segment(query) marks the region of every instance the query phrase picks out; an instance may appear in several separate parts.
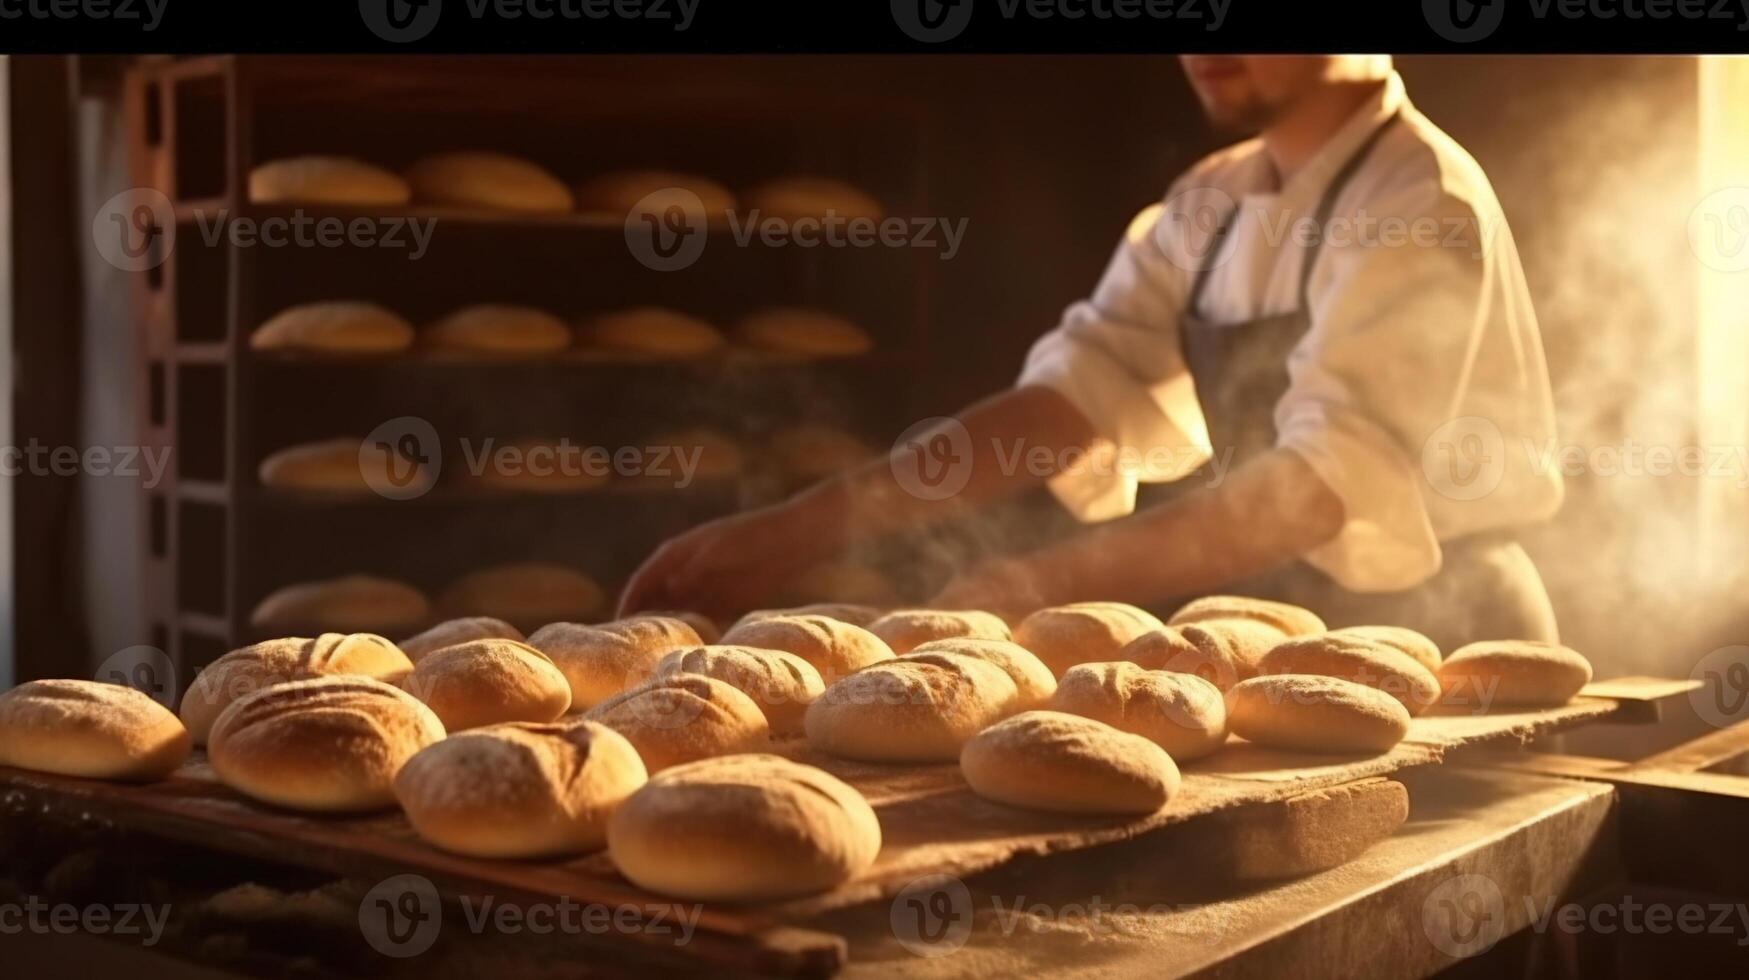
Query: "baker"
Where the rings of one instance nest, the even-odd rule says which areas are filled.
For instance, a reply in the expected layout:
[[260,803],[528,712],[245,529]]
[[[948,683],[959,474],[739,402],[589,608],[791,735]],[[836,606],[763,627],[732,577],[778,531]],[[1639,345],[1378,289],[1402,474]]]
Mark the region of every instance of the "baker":
[[[940,607],[1008,609],[1099,598],[1159,607],[1218,590],[1281,599],[1317,610],[1332,626],[1382,622],[1416,628],[1448,648],[1483,638],[1556,639],[1556,625],[1541,579],[1514,532],[1555,513],[1563,495],[1559,472],[1535,465],[1535,451],[1554,440],[1554,416],[1544,354],[1519,259],[1495,195],[1475,159],[1413,107],[1388,56],[1205,56],[1181,59],[1197,96],[1216,125],[1249,137],[1198,162],[1132,222],[1095,289],[1032,347],[1016,387],[976,404],[879,462],[815,486],[778,505],[702,525],[664,544],[627,583],[621,611],[662,607],[732,611],[769,602],[786,579],[862,540],[982,509],[1041,482],[1085,527],[1033,551],[989,559],[959,572],[934,599]],[[1014,463],[1015,445],[1081,463],[1050,472]],[[944,472],[963,487],[939,500]]]

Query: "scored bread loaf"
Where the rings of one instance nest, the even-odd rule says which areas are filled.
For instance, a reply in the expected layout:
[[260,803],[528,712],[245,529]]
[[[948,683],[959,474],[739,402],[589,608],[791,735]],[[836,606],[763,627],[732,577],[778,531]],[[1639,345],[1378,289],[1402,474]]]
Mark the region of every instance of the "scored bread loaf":
[[699,635],[682,620],[644,615],[593,626],[561,622],[551,623],[530,635],[527,643],[546,655],[564,674],[571,689],[573,710],[586,709],[639,683],[651,675],[663,657],[673,651],[703,645]]
[[818,672],[805,660],[787,652],[740,646],[709,645],[674,651],[664,656],[655,669],[655,677],[683,673],[710,677],[727,683],[749,696],[764,712],[773,735],[784,736],[800,733],[807,706],[823,692],[824,684]]
[[579,721],[566,724],[509,723],[480,728],[450,736],[417,752],[401,768],[394,781],[395,794],[415,831],[433,844],[455,853],[488,858],[556,857],[597,850],[605,844],[609,817],[647,778],[646,769],[632,745],[616,731],[592,722]]
[[1254,677],[1238,684],[1226,694],[1229,730],[1251,742],[1282,749],[1319,753],[1374,754],[1388,751],[1406,736],[1411,718],[1401,703],[1385,693],[1348,680],[1318,675],[1285,674]]
[[442,724],[431,710],[406,692],[374,679],[349,676],[326,676],[271,686],[235,701],[218,717],[209,736],[208,757],[215,772],[227,786],[254,799],[292,809],[319,812],[360,812],[394,805],[393,781],[401,766],[419,750],[446,737]]
[[405,180],[390,171],[357,159],[335,156],[308,155],[268,161],[252,168],[248,180],[250,201],[254,203],[298,203],[355,206],[394,206],[408,204],[412,192]]
[[824,771],[772,755],[748,754],[698,761],[660,772],[615,811],[608,829],[609,854],[620,871],[638,887],[678,898],[709,901],[766,901],[828,890],[847,882],[872,864],[881,847],[881,829],[873,810],[859,792]]
[[1162,628],[1163,624],[1155,616],[1135,606],[1113,602],[1082,602],[1036,610],[1023,619],[1014,630],[1014,640],[1037,656],[1060,678],[1065,671],[1076,664],[1088,662],[1109,662],[1120,658],[1122,649],[1144,633]]
[[753,610],[744,614],[731,625],[730,630],[745,624],[779,617],[802,616],[821,616],[865,629],[885,613],[880,607],[852,603],[820,602],[780,608]]
[[892,659],[892,651],[876,636],[867,630],[840,620],[818,615],[778,615],[749,622],[743,620],[724,634],[721,642],[725,644],[780,650],[796,655],[814,667],[828,686],[840,678],[871,664]]
[[803,723],[809,744],[822,752],[843,758],[877,762],[922,762],[954,760],[968,738],[1014,711],[1019,694],[1010,677],[994,664],[959,654],[928,653],[879,662],[833,682],[808,708]]
[[1446,704],[1485,709],[1493,705],[1521,707],[1559,706],[1568,702],[1592,679],[1592,667],[1584,656],[1570,648],[1557,644],[1535,641],[1511,640],[1476,642],[1457,649],[1440,665],[1439,678]]
[[662,217],[671,207],[686,211],[701,205],[704,213],[699,216],[709,225],[724,224],[737,205],[735,196],[720,183],[700,176],[664,171],[626,171],[597,176],[578,187],[576,195],[579,209],[586,212],[629,213],[635,211]]
[[495,152],[446,152],[423,157],[407,168],[406,177],[414,203],[443,206],[488,208],[531,213],[570,212],[574,203],[572,193],[564,184],[542,167],[521,158]]
[[1275,646],[1259,663],[1259,674],[1305,674],[1335,677],[1355,682],[1381,691],[1400,701],[1411,716],[1418,715],[1438,701],[1440,690],[1435,676],[1410,657],[1389,646],[1357,636],[1327,633],[1290,639]]
[[393,683],[411,672],[414,665],[401,649],[381,636],[365,633],[350,634],[329,633],[313,638],[292,637],[268,640],[231,651],[202,669],[181,700],[179,715],[197,745],[205,744],[214,722],[231,703],[247,695],[278,684],[322,676],[362,676]]
[[947,610],[913,609],[891,611],[868,626],[869,630],[884,641],[895,654],[907,653],[919,646],[936,640],[956,638],[1011,640],[1012,636],[1006,622],[992,613],[973,610]]
[[722,632],[715,621],[704,614],[682,610],[649,610],[633,614],[625,618],[651,618],[677,620],[692,628],[703,644],[714,645],[719,642]]
[[530,307],[507,304],[476,304],[459,309],[427,325],[420,330],[418,340],[422,346],[435,351],[458,354],[503,355],[526,355],[558,352],[570,346],[571,332],[562,320],[548,312]]
[[717,352],[726,346],[727,340],[721,331],[702,319],[662,307],[640,307],[593,316],[579,324],[576,334],[578,345],[586,349],[655,358],[677,358],[698,357]]
[[396,635],[421,629],[431,617],[430,603],[419,590],[403,582],[356,573],[332,579],[284,586],[261,599],[250,615],[251,626],[261,633],[284,635],[332,632]]
[[1287,637],[1305,636],[1326,632],[1328,628],[1320,617],[1308,609],[1287,603],[1243,596],[1216,595],[1198,598],[1181,607],[1168,621],[1168,625],[1181,625],[1220,620],[1251,620],[1271,626]]
[[558,720],[571,706],[571,692],[566,677],[543,653],[521,642],[502,639],[482,639],[444,648],[423,657],[413,671],[398,685],[429,706],[450,733],[508,722],[544,723]]
[[1333,635],[1356,636],[1391,647],[1411,657],[1433,674],[1437,675],[1442,661],[1442,652],[1434,641],[1415,630],[1396,626],[1363,625],[1332,630]]
[[1184,762],[1214,753],[1227,739],[1226,712],[1222,693],[1214,684],[1192,674],[1143,669],[1130,661],[1080,664],[1065,672],[1047,706],[1051,710],[1087,717],[1143,737],[1165,749],[1175,761]]
[[378,443],[366,442],[353,438],[340,438],[288,447],[267,456],[258,467],[258,479],[262,485],[269,488],[330,493],[369,494],[382,483],[373,484],[367,475],[398,475],[410,467],[413,472],[401,485],[409,486],[430,479],[421,461],[408,459]]
[[772,218],[792,222],[806,219],[879,220],[884,214],[882,206],[873,197],[842,180],[817,176],[802,175],[772,179],[759,185],[749,192],[746,205],[750,211],[757,210],[762,218]]
[[503,620],[527,633],[546,624],[590,619],[600,612],[606,601],[606,593],[593,579],[574,569],[549,562],[518,562],[488,567],[465,575],[451,583],[439,596],[438,607],[446,617],[487,616]]
[[481,639],[506,639],[520,642],[525,640],[524,634],[514,626],[497,618],[486,616],[475,616],[446,620],[421,633],[401,641],[398,645],[404,654],[415,664],[426,655],[444,647]]
[[1223,692],[1254,672],[1253,666],[1240,658],[1237,642],[1231,635],[1217,628],[1211,629],[1193,623],[1178,627],[1169,626],[1143,633],[1118,651],[1118,659],[1134,663],[1145,669],[1190,674],[1209,682]]
[[873,348],[873,341],[867,332],[847,318],[820,310],[785,307],[774,307],[747,314],[732,325],[730,336],[736,344],[746,349],[772,354],[814,357],[841,357],[865,354]]
[[1170,755],[1153,742],[1091,719],[1055,711],[1037,710],[1021,713],[984,730],[966,744],[960,756],[960,769],[973,791],[982,797],[1022,808],[1076,814],[1142,815],[1156,812],[1177,793],[1182,778]]
[[949,638],[928,642],[917,647],[904,656],[911,657],[933,653],[951,653],[986,661],[1003,670],[1015,684],[1017,691],[1015,710],[1027,710],[1039,706],[1055,692],[1058,681],[1046,665],[1029,651],[1010,641],[967,638]]
[[129,687],[84,680],[51,679],[30,681],[0,695],[0,765],[89,779],[140,781],[158,780],[174,771],[190,753],[191,737],[177,717],[145,693]]
[[699,675],[682,673],[654,678],[611,697],[591,708],[586,717],[621,732],[634,746],[650,772],[713,756],[755,751],[769,743],[769,724],[757,704],[747,695],[721,680]]
[[359,301],[325,301],[301,304],[287,308],[257,327],[250,337],[250,347],[255,350],[268,350],[363,354],[393,353],[408,350],[415,342],[415,329],[405,318],[375,303]]

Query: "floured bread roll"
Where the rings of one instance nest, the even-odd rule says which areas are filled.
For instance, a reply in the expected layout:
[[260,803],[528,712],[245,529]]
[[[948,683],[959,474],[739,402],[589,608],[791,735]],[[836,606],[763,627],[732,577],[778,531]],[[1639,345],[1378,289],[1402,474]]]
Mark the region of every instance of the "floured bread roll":
[[1354,682],[1326,676],[1289,674],[1260,676],[1242,682],[1227,693],[1228,726],[1232,732],[1252,742],[1288,750],[1324,753],[1383,753],[1396,745],[1407,733],[1411,717],[1401,703],[1385,693]]
[[662,307],[640,307],[590,317],[578,326],[576,335],[579,346],[589,349],[656,358],[677,358],[698,357],[717,352],[726,346],[727,340],[720,330],[701,319]]
[[839,678],[871,664],[892,659],[894,654],[882,641],[867,630],[836,619],[818,615],[780,616],[735,624],[722,638],[722,644],[781,650],[798,656],[814,667],[828,686]]
[[1164,806],[1180,788],[1181,776],[1171,757],[1154,742],[1088,718],[1054,711],[1028,711],[987,728],[968,742],[960,756],[960,769],[973,791],[986,798],[1022,808],[1056,812],[1122,815],[1149,815]]
[[762,710],[750,697],[729,684],[710,677],[682,673],[656,678],[613,696],[590,709],[586,717],[621,732],[636,749],[650,773],[707,757],[755,751],[767,745],[771,731]]
[[531,213],[570,212],[573,207],[573,196],[565,185],[542,167],[521,158],[493,152],[448,152],[423,157],[409,167],[405,176],[415,203],[444,206],[488,208]]
[[1225,692],[1241,679],[1254,675],[1254,666],[1239,659],[1233,639],[1221,631],[1193,624],[1180,627],[1168,627],[1143,633],[1119,651],[1118,658],[1146,669],[1195,675]]
[[486,464],[481,470],[467,474],[474,486],[519,493],[577,493],[598,489],[611,482],[612,460],[607,450],[601,447],[584,445],[567,440],[523,439],[493,448],[486,458]]
[[405,318],[377,304],[359,301],[331,301],[307,303],[287,308],[260,325],[250,336],[250,347],[255,350],[270,350],[357,354],[393,353],[408,350],[415,341],[415,329]]
[[730,480],[741,475],[746,467],[745,454],[737,440],[705,426],[656,433],[644,441],[646,448],[668,450],[670,455],[665,461],[655,454],[650,457],[650,466],[640,475],[647,483],[679,487],[686,478],[707,481]]
[[895,654],[907,653],[919,646],[936,640],[958,638],[1009,640],[1013,637],[1005,621],[991,613],[973,610],[952,611],[924,609],[891,611],[868,626],[869,630],[884,641]]
[[769,452],[778,473],[787,481],[793,483],[813,483],[852,469],[874,458],[877,452],[864,441],[839,428],[817,424],[803,423],[775,432],[769,439]]
[[882,572],[866,565],[848,561],[833,561],[812,566],[787,583],[782,601],[793,606],[835,606],[843,611],[856,607],[873,607],[886,608],[896,605],[899,598],[895,586]]
[[357,812],[393,806],[393,779],[405,761],[423,748],[446,737],[441,722],[429,708],[402,690],[370,678],[328,676],[276,685],[234,701],[216,720],[209,739],[207,757],[224,784],[254,799],[284,807],[315,812]]
[[178,718],[149,696],[132,688],[90,681],[57,679],[30,681],[0,695],[0,765],[91,779],[142,781],[157,780],[174,771],[189,754],[192,739]]
[[745,348],[768,353],[817,357],[838,357],[865,354],[873,348],[873,341],[863,329],[844,317],[812,309],[778,307],[762,310],[745,316],[732,325],[731,336],[735,343]]
[[543,653],[518,641],[499,639],[483,639],[448,647],[423,657],[413,671],[398,685],[429,706],[449,732],[511,722],[543,723],[558,720],[571,706],[571,693],[566,677]]
[[707,646],[671,652],[659,662],[654,672],[657,677],[683,673],[711,677],[729,684],[750,697],[764,712],[773,735],[783,736],[800,733],[807,706],[823,692],[824,684],[818,672],[801,657],[781,651],[738,646]]
[[494,566],[468,574],[451,583],[440,596],[438,606],[447,617],[488,616],[504,620],[526,632],[548,623],[587,620],[598,614],[606,603],[606,594],[595,581],[575,569],[547,562],[524,562]]
[[[690,209],[695,204],[687,195],[694,195],[703,208],[705,221],[712,225],[724,224],[737,206],[735,196],[721,184],[704,177],[663,171],[629,171],[598,176],[579,186],[576,195],[579,209],[586,212],[631,213],[635,208],[660,217],[670,208]],[[659,195],[649,200],[650,195]]]
[[747,200],[748,211],[758,210],[761,219],[774,218],[792,222],[806,218],[823,219],[830,217],[844,220],[859,219],[879,220],[884,214],[882,206],[870,195],[841,180],[814,176],[793,176],[767,181],[750,191]]
[[1592,680],[1592,667],[1583,655],[1565,646],[1537,641],[1510,640],[1477,642],[1461,647],[1443,662],[1438,673],[1446,704],[1486,708],[1493,705],[1528,707],[1545,707],[1565,704]]
[[745,624],[778,617],[801,616],[822,616],[865,629],[884,614],[883,609],[873,606],[849,603],[820,602],[782,608],[757,610],[747,612],[731,625],[731,629]]
[[252,203],[295,203],[358,206],[394,206],[408,204],[412,190],[402,178],[383,168],[353,158],[311,155],[269,161],[256,166],[249,175],[249,198]]
[[1226,713],[1222,693],[1213,683],[1191,674],[1144,669],[1131,662],[1079,664],[1064,673],[1047,708],[1097,720],[1120,730],[1141,736],[1164,748],[1175,761],[1187,761],[1208,755],[1220,748],[1227,738]]
[[1384,692],[1402,703],[1411,716],[1420,714],[1439,700],[1440,689],[1437,679],[1412,658],[1391,647],[1357,636],[1328,633],[1287,640],[1273,648],[1259,664],[1260,674],[1308,674],[1335,677],[1355,682]]
[[347,634],[327,633],[315,638],[285,638],[268,640],[226,653],[202,669],[183,697],[178,711],[195,744],[205,744],[214,722],[231,703],[250,694],[278,684],[324,676],[361,676],[393,682],[412,672],[413,664],[403,651],[383,637],[367,633]]
[[1015,684],[1018,694],[1015,710],[1027,710],[1039,706],[1056,691],[1057,680],[1048,667],[1032,653],[1010,641],[968,638],[949,638],[921,644],[905,656],[914,658],[929,653],[951,653],[970,657],[988,662],[1003,670]]
[[1394,626],[1352,626],[1331,631],[1333,635],[1353,636],[1383,644],[1410,657],[1433,674],[1438,674],[1442,660],[1442,652],[1434,641],[1415,630]]
[[707,616],[696,612],[680,610],[650,610],[637,613],[626,618],[652,618],[677,620],[692,628],[704,644],[711,645],[717,644],[723,632],[714,620]]
[[1171,628],[1180,630],[1201,629],[1217,638],[1231,654],[1237,667],[1237,678],[1242,681],[1258,674],[1263,657],[1278,644],[1290,638],[1275,627],[1261,621],[1248,619],[1211,619],[1192,624],[1183,624]]
[[287,447],[266,457],[258,467],[258,478],[262,485],[269,488],[329,493],[366,494],[375,492],[365,473],[399,474],[410,466],[417,471],[410,482],[427,479],[422,462],[403,459],[378,444],[367,444],[351,437]]
[[804,725],[810,746],[840,758],[879,762],[953,761],[968,738],[1012,712],[1019,697],[1014,682],[995,664],[958,654],[931,653],[879,662],[833,682],[807,709]]
[[1241,596],[1217,596],[1203,597],[1192,601],[1178,610],[1167,623],[1173,626],[1217,620],[1237,619],[1258,621],[1273,627],[1288,637],[1303,636],[1326,632],[1327,628],[1323,620],[1310,610],[1286,603]]
[[530,635],[527,643],[549,657],[564,674],[572,691],[572,709],[586,709],[648,678],[664,656],[674,651],[702,646],[702,639],[682,620],[644,615],[593,626],[564,622],[553,622]]
[[446,620],[421,633],[402,641],[398,645],[404,654],[415,664],[427,654],[446,647],[481,639],[505,639],[521,642],[525,640],[524,634],[514,626],[494,617],[477,616]]
[[261,600],[251,613],[251,625],[260,632],[283,635],[330,632],[396,635],[423,628],[431,615],[430,603],[419,590],[403,582],[357,574],[332,579],[284,586]]
[[1086,662],[1108,662],[1120,659],[1123,648],[1144,633],[1162,628],[1163,624],[1155,616],[1135,606],[1113,602],[1082,602],[1036,610],[1021,621],[1014,631],[1014,641],[1040,658],[1060,678],[1069,667]]
[[562,320],[547,312],[530,307],[505,304],[478,304],[457,310],[426,326],[418,333],[421,346],[440,352],[509,355],[545,354],[563,350],[571,344],[571,332]]
[[616,731],[590,721],[565,724],[506,723],[453,735],[420,751],[407,761],[394,780],[395,793],[416,833],[437,846],[454,853],[487,858],[555,857],[598,850],[605,844],[609,817],[647,778],[646,768],[629,742]]
[[749,754],[707,760],[673,768],[655,776],[613,813],[608,832],[609,853],[618,869],[637,886],[676,898],[710,901],[766,901],[828,890],[846,883],[872,864],[881,847],[881,829],[873,810],[856,790],[824,771],[771,755]]

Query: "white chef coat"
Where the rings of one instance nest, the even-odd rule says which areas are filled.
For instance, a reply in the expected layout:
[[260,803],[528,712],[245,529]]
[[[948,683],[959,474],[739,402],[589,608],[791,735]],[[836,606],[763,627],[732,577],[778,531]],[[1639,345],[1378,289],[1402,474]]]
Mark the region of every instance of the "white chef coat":
[[[1273,410],[1279,446],[1300,454],[1343,503],[1347,521],[1338,536],[1302,557],[1352,591],[1388,591],[1412,587],[1440,569],[1442,539],[1545,519],[1559,508],[1563,490],[1558,468],[1536,463],[1555,440],[1554,412],[1543,350],[1516,249],[1490,184],[1472,157],[1409,104],[1399,75],[1395,74],[1283,187],[1259,139],[1219,151],[1195,165],[1132,223],[1092,296],[1067,308],[1060,324],[1032,347],[1018,384],[1047,386],[1067,397],[1135,466],[1072,467],[1050,479],[1052,493],[1083,522],[1105,520],[1134,511],[1137,483],[1178,480],[1210,458],[1209,434],[1181,350],[1179,327],[1188,292],[1221,217],[1234,216],[1200,299],[1201,315],[1214,323],[1238,323],[1295,311],[1317,202],[1339,169],[1390,115],[1400,112],[1336,198],[1307,288],[1311,327],[1288,358],[1289,388]],[[1485,470],[1481,486],[1442,480],[1453,446],[1483,450],[1462,465]]]

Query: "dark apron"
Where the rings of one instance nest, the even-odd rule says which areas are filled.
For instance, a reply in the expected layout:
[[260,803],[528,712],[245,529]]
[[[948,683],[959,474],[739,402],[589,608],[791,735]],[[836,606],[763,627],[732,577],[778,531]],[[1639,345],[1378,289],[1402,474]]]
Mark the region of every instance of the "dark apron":
[[[1413,628],[1436,640],[1445,651],[1479,639],[1557,639],[1555,619],[1539,573],[1510,532],[1490,532],[1442,543],[1443,567],[1428,580],[1408,590],[1358,594],[1301,560],[1223,591],[1291,602],[1317,611],[1333,627],[1385,623]],[[1312,325],[1306,296],[1320,241],[1309,245],[1303,258],[1297,310],[1246,322],[1214,323],[1201,317],[1198,306],[1214,262],[1201,268],[1190,292],[1181,324],[1183,350],[1217,457],[1230,450],[1229,470],[1277,444],[1273,410],[1289,388],[1288,358]],[[1317,205],[1314,228],[1325,229],[1335,200],[1384,132],[1398,120],[1394,116],[1379,127],[1336,174]],[[1208,258],[1217,256],[1234,221],[1231,215],[1213,239]],[[1178,489],[1169,484],[1142,487],[1155,500]],[[1181,484],[1197,484],[1195,475]]]

